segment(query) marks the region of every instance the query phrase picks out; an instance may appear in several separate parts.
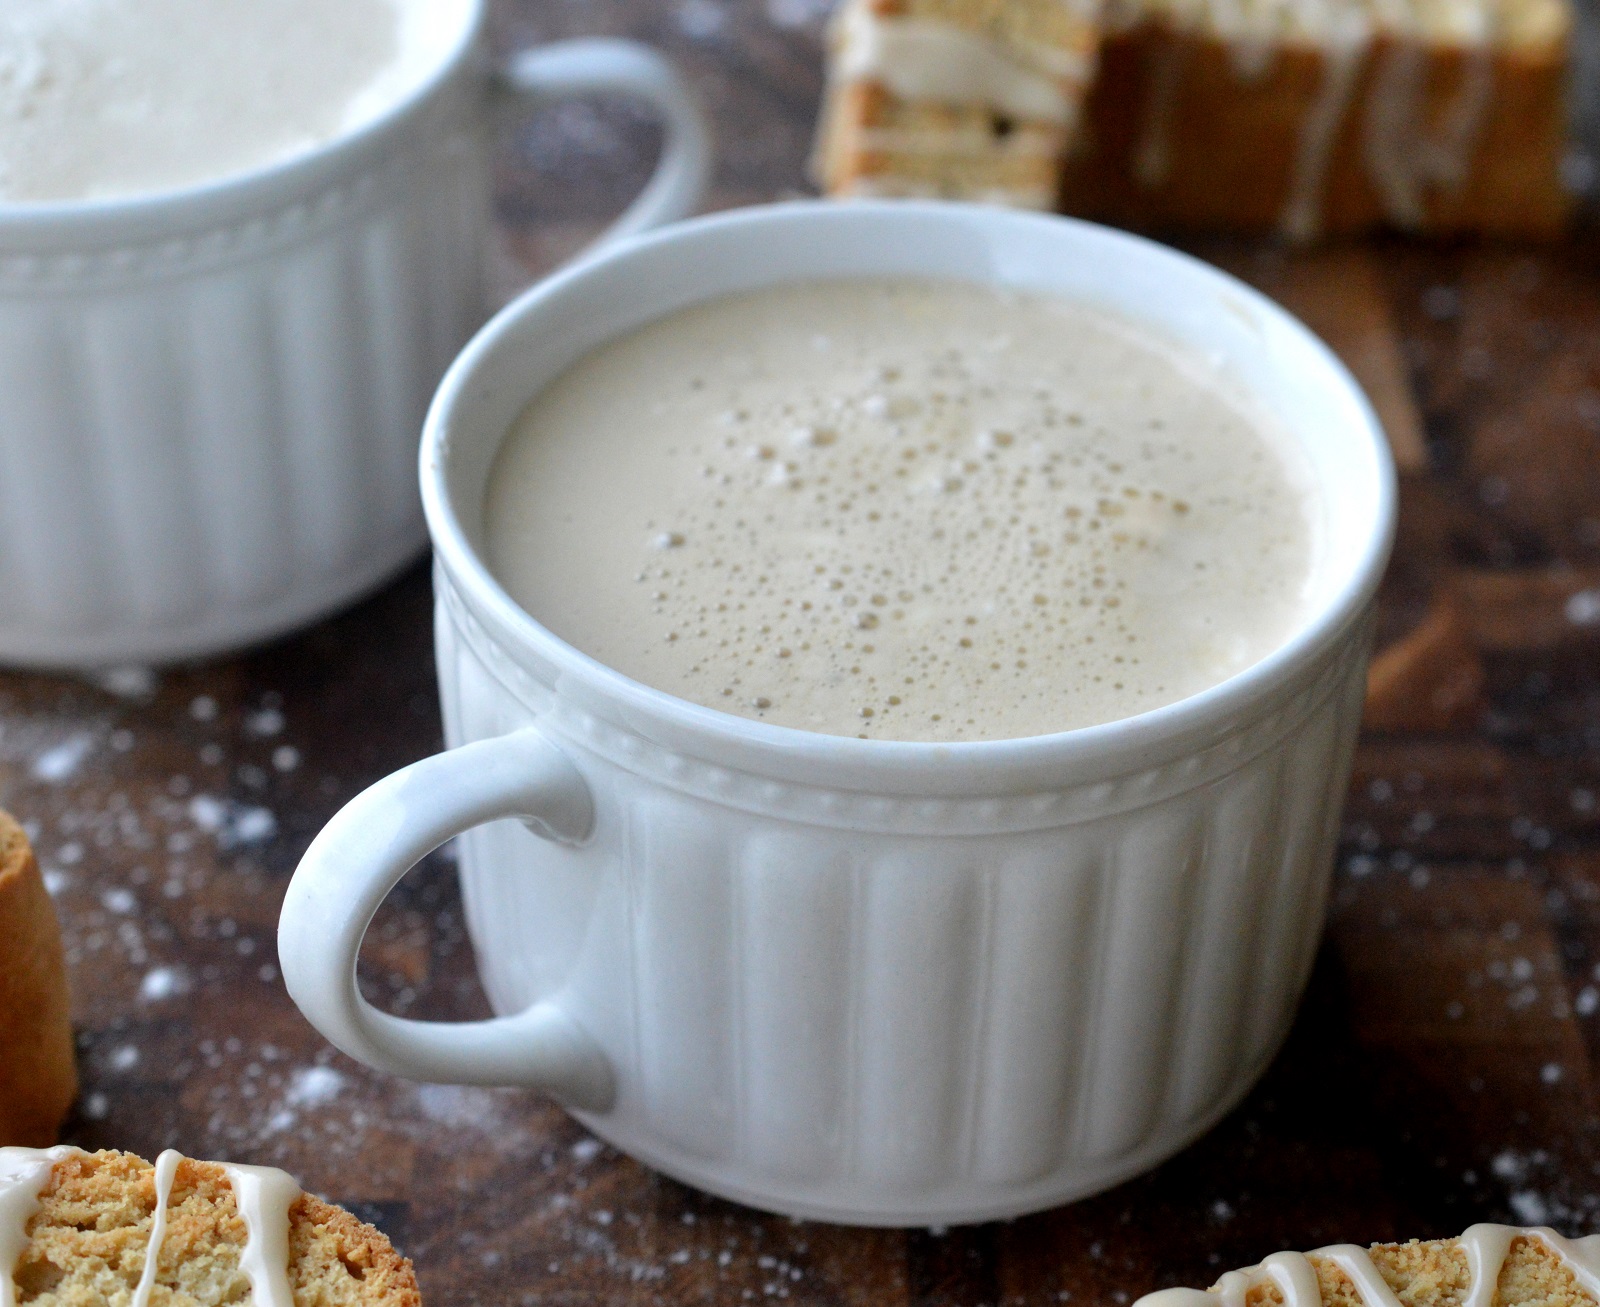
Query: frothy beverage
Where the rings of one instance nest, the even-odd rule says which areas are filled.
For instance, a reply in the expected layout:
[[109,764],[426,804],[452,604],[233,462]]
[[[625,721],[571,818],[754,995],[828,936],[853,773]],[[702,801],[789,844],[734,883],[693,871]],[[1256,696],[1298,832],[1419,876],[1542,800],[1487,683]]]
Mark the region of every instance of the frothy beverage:
[[35,202],[117,197],[181,187],[257,168],[328,140],[379,113],[419,81],[431,56],[440,8],[423,0],[4,0],[0,5],[0,201]]
[[1224,680],[1279,646],[1302,619],[1312,576],[1319,510],[1293,442],[1202,360],[1119,319],[1070,303],[953,283],[872,279],[787,286],[689,308],[596,350],[559,377],[530,404],[500,453],[486,501],[488,563],[513,597],[559,637],[634,679],[703,705],[808,731],[882,739],[944,741],[1016,738],[1106,722],[1170,703]]

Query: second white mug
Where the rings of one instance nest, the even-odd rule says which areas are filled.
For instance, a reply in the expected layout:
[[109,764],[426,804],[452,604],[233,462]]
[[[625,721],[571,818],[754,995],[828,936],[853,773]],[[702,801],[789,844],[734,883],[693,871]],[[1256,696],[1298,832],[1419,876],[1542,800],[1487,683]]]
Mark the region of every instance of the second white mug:
[[437,60],[418,86],[375,120],[314,150],[234,178],[130,199],[0,205],[0,664],[75,668],[206,656],[270,638],[342,606],[418,556],[426,541],[414,474],[417,439],[432,389],[486,313],[482,270],[490,227],[487,140],[489,90],[496,85],[535,99],[601,91],[645,98],[666,123],[665,151],[653,180],[608,236],[622,235],[687,215],[698,205],[710,170],[709,133],[691,90],[661,56],[628,41],[571,41],[528,50],[496,71],[485,49],[483,0],[439,0],[428,13],[439,32]]

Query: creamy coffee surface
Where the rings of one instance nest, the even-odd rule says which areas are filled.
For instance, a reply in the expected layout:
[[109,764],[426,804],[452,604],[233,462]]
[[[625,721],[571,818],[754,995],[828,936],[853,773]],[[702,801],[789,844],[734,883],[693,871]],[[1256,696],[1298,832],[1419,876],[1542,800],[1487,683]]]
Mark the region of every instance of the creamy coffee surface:
[[702,705],[803,730],[880,739],[950,741],[1023,737],[1111,721],[1175,701],[1230,677],[1280,645],[1302,619],[1320,526],[1302,455],[1203,361],[1104,313],[1067,303],[952,283],[885,280],[802,284],[711,302],[668,317],[592,352],[537,395],[509,436],[492,474],[486,507],[488,564],[512,596],[559,637],[632,678]]
[[0,0],[0,201],[34,202],[116,197],[186,186],[262,166],[320,143],[378,113],[419,79],[419,63],[427,58],[425,0]]

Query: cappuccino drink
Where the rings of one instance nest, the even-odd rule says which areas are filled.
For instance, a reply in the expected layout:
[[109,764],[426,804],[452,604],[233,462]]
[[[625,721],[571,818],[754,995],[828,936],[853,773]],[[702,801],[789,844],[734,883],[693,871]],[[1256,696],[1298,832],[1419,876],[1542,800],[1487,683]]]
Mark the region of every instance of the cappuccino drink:
[[184,187],[259,168],[329,140],[379,114],[422,79],[434,57],[431,29],[439,25],[427,0],[5,0],[0,5],[0,202],[42,202],[113,198]]
[[511,597],[560,638],[631,678],[704,706],[805,731],[900,741],[991,741],[1087,727],[1159,708],[1223,681],[1279,647],[1303,620],[1322,526],[1308,471],[1291,439],[1207,361],[1128,322],[1073,303],[962,284],[888,279],[793,284],[690,307],[593,351],[536,396],[508,437],[489,481],[486,558]]

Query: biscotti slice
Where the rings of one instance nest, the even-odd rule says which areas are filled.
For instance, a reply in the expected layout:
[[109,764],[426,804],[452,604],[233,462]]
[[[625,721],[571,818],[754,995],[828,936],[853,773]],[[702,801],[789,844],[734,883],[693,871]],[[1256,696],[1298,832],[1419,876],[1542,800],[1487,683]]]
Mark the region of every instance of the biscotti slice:
[[814,169],[824,190],[836,196],[916,196],[986,201],[1040,209],[1055,207],[1064,157],[1071,145],[1097,55],[1099,0],[844,0],[830,27],[828,77]]
[[0,1307],[419,1307],[420,1297],[412,1267],[378,1230],[308,1194],[282,1171],[191,1160],[169,1150],[152,1165],[130,1153],[0,1149],[0,1259],[10,1258],[9,1276],[0,1265]]
[[1099,76],[1090,96],[1081,148],[1069,162],[1061,193],[1067,211],[1146,228],[1275,231],[1295,240],[1389,228],[1412,232],[1550,236],[1563,230],[1572,204],[1560,175],[1567,142],[1567,78],[1573,18],[1569,0],[1122,0],[1108,15]]
[[53,1142],[77,1092],[68,990],[62,942],[56,917],[26,835],[9,815],[0,810],[0,1145],[42,1146]]
[[1348,1307],[1483,1307],[1594,1307],[1600,1300],[1600,1235],[1570,1240],[1547,1228],[1522,1228],[1486,1224],[1473,1226],[1458,1238],[1371,1246],[1336,1245],[1305,1253],[1276,1253],[1255,1266],[1226,1274],[1210,1290],[1170,1289],[1146,1295],[1134,1307]]

